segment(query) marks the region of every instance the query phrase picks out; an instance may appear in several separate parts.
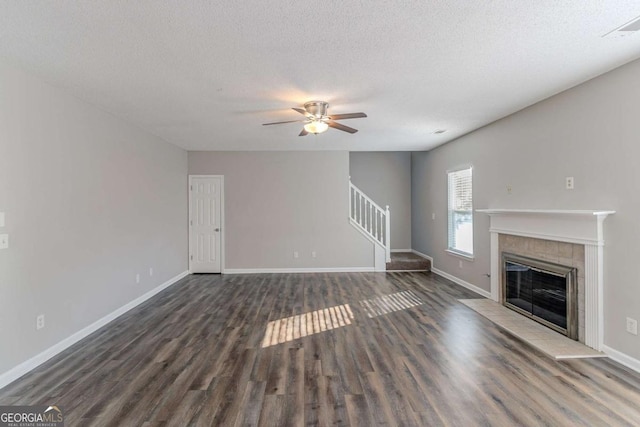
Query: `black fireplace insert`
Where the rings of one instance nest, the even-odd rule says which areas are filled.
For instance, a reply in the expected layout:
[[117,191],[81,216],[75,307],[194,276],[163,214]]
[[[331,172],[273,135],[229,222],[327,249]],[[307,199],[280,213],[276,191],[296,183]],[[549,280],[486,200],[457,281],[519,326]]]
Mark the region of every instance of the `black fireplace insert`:
[[503,281],[503,304],[508,307],[549,327],[575,340],[578,340],[577,309],[577,272],[575,268],[541,260],[503,252],[502,257]]

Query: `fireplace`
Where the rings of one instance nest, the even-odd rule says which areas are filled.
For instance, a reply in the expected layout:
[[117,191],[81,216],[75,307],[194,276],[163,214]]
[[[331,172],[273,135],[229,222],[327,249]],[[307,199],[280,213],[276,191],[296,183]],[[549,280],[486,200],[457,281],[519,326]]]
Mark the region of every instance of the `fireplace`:
[[[506,252],[517,252],[505,247],[501,249],[500,241],[504,238],[507,245],[512,238],[529,238],[534,240],[523,243],[528,250],[518,255],[527,256],[562,265],[570,265],[578,270],[578,331],[579,341],[596,350],[602,351],[604,330],[604,306],[603,302],[604,288],[604,220],[616,212],[612,210],[552,210],[530,209],[493,209],[476,210],[490,216],[491,253],[491,298],[498,303],[504,299],[503,293],[501,268],[501,253]],[[567,254],[569,247],[565,243],[572,244],[571,257]]]
[[506,252],[502,252],[503,289],[502,294],[502,304],[511,309],[565,335],[574,340],[578,340],[578,327],[577,272],[576,268]]

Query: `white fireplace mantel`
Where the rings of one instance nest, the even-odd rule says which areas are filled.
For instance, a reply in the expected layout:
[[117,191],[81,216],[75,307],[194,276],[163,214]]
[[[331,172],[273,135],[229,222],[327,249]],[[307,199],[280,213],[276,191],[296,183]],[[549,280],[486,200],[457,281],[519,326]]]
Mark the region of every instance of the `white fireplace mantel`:
[[602,350],[604,325],[603,320],[603,300],[604,278],[603,270],[604,238],[604,230],[603,223],[607,216],[616,213],[612,210],[549,210],[527,209],[479,209],[475,212],[488,214],[490,218],[491,248],[491,298],[499,302],[500,295],[501,255],[499,251],[499,234],[512,235],[579,244],[585,246],[585,344],[597,350]]
[[499,233],[581,244],[591,244],[604,245],[604,234],[602,224],[607,216],[616,213],[611,210],[567,210],[503,209],[479,209],[475,211],[491,215],[490,231]]

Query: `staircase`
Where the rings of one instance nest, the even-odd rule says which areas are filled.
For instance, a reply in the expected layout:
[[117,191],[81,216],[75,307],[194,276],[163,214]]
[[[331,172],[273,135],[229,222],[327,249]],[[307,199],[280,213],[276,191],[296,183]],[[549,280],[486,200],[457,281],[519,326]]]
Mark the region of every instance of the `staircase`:
[[391,261],[390,236],[390,216],[389,205],[384,209],[378,205],[349,180],[349,196],[350,194],[349,213],[350,223],[367,238],[374,243],[375,251],[375,271],[386,271],[386,263]]
[[411,252],[399,252],[391,253],[390,242],[390,211],[388,205],[383,209],[349,180],[349,216],[351,224],[374,244],[375,252],[375,271],[430,271],[431,265],[430,261]]

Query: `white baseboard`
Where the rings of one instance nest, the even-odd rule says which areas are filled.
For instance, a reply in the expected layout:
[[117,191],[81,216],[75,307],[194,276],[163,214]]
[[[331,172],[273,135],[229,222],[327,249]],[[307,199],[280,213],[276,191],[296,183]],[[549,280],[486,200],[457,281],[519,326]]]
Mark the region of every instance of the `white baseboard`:
[[149,299],[161,291],[175,283],[190,274],[186,271],[166,281],[162,284],[100,319],[33,357],[6,372],[0,374],[0,388],[4,387],[76,343],[107,324],[123,314]]
[[634,358],[605,345],[603,347],[603,352],[607,354],[611,359],[637,372],[640,372],[640,360]]
[[432,267],[433,265],[433,259],[432,257],[413,249],[409,251],[412,252],[412,253],[422,257],[431,261]]
[[404,253],[408,252],[412,252],[412,249],[391,249],[391,253],[395,253],[400,252]]
[[337,268],[268,268],[246,269],[225,269],[224,274],[247,274],[270,273],[323,273],[346,272],[373,272],[375,267],[339,267]]
[[432,257],[418,251],[412,250],[411,252],[415,254],[431,261],[431,271],[436,274],[454,282],[486,298],[491,298],[490,292],[476,286],[457,277],[436,268],[435,268]]
[[491,293],[478,287],[457,277],[436,268],[432,267],[431,271],[434,273],[452,281],[457,284],[466,288],[486,298],[491,299]]

